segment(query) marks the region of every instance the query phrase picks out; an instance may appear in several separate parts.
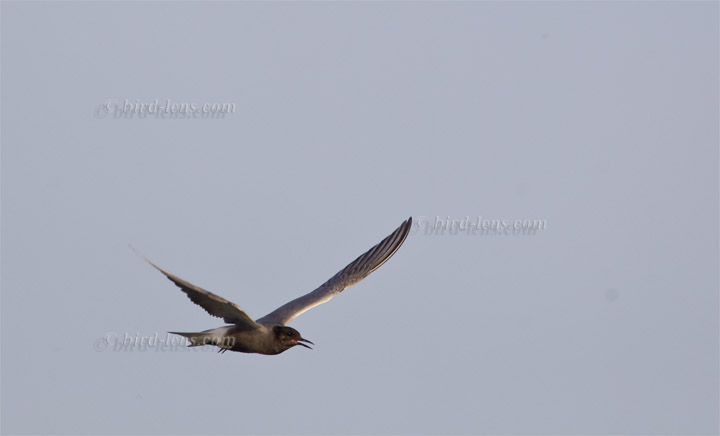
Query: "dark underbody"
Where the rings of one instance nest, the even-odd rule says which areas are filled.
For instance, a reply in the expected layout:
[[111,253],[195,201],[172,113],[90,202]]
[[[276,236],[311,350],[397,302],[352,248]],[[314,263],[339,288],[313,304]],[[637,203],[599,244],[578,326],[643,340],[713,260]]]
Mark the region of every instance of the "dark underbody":
[[302,338],[297,330],[284,326],[265,326],[255,329],[244,329],[236,324],[232,326],[226,326],[227,330],[223,332],[221,337],[205,337],[201,335],[212,333],[215,329],[195,334],[181,334],[190,340],[190,347],[210,345],[218,347],[221,354],[227,351],[273,355],[279,354],[297,345],[310,348],[301,342],[313,343]]

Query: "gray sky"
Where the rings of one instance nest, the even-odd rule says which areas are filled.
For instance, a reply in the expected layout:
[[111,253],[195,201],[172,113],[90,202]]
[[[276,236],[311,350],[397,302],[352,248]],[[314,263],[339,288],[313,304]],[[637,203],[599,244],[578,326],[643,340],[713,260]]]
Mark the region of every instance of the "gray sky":
[[[398,434],[697,434],[718,433],[718,2],[304,2],[300,3],[214,2],[4,2],[2,7],[2,432],[94,434]],[[256,318],[312,289],[392,231],[410,214],[420,223],[397,254],[367,280],[291,323],[316,345],[315,350],[292,349],[276,357],[154,347],[120,349],[124,335],[164,339],[167,331],[197,331],[221,326],[127,248],[129,242],[171,272],[234,301]],[[436,218],[460,220],[544,220],[547,227],[532,234],[447,232],[432,228]],[[154,103],[234,104],[235,111],[219,117],[121,113],[124,103]]]

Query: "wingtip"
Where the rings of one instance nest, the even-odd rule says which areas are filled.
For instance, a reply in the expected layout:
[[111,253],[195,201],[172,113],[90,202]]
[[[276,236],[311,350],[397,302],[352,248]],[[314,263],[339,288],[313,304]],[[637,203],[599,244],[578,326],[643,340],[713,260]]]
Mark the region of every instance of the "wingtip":
[[405,226],[403,240],[401,244],[404,243],[405,240],[409,235],[412,229],[412,216],[410,216],[406,221]]
[[145,257],[132,245],[133,244],[128,243],[128,248],[129,248],[137,255],[143,258]]
[[164,274],[167,274],[164,270],[157,265],[151,261],[138,250],[130,244],[128,244],[128,246],[135,254],[155,268]]
[[150,262],[142,253],[133,246],[132,245],[128,243],[128,247],[139,257],[144,260],[148,262]]
[[405,237],[403,237],[403,239],[409,234],[410,230],[412,227],[412,216],[409,217],[409,218],[402,223],[401,228],[403,228],[404,229]]

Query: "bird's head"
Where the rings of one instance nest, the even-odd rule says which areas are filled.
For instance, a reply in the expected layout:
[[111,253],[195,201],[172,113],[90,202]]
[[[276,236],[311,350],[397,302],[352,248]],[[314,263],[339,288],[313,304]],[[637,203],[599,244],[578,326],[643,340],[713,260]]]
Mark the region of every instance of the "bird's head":
[[283,326],[273,326],[273,331],[275,335],[277,341],[281,346],[285,350],[297,345],[300,345],[309,349],[313,349],[311,347],[302,342],[305,342],[314,345],[312,342],[306,339],[302,338],[299,332],[291,327]]

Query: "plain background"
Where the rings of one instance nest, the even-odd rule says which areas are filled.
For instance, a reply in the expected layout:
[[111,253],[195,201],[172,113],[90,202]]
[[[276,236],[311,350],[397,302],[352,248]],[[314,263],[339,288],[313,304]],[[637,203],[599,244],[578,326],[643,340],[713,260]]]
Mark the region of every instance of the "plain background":
[[[210,2],[4,2],[2,7],[2,432],[25,434],[313,434],[318,433],[587,434],[705,434],[718,432],[718,2]],[[238,303],[256,318],[318,285],[392,231],[407,217],[547,220],[547,228],[532,234],[451,234],[416,228],[395,257],[362,283],[296,319],[291,325],[317,344],[314,351],[294,348],[276,357],[154,347],[117,350],[103,338],[148,337],[171,330],[194,331],[221,326],[127,248],[130,243],[170,271]],[[124,100],[236,104],[236,112],[220,118],[102,117],[103,103]]]

